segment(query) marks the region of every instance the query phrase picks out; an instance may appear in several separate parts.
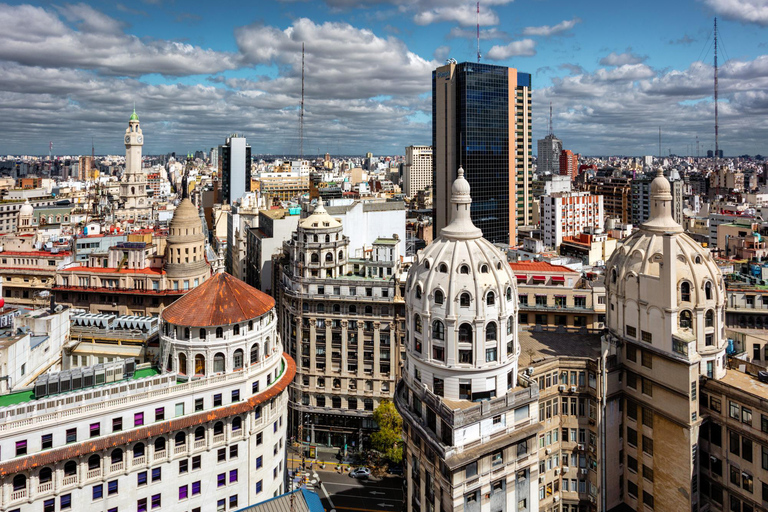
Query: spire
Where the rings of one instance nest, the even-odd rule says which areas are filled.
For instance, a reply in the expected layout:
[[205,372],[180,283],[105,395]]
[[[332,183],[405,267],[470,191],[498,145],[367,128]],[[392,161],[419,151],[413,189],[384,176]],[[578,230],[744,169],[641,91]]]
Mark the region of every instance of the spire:
[[132,115],[130,117],[130,121],[139,121],[139,118],[136,112],[135,103],[134,101],[134,106]]
[[482,237],[482,231],[473,224],[470,213],[471,211],[471,198],[469,182],[465,179],[463,167],[459,167],[458,171],[458,175],[452,186],[452,191],[451,200],[453,215],[451,223],[441,230],[441,235],[451,239],[474,239]]
[[651,209],[648,221],[641,225],[641,230],[656,232],[683,232],[682,228],[674,219],[672,215],[673,207],[673,197],[671,191],[671,186],[669,182],[664,176],[662,166],[656,168],[656,177],[651,183]]

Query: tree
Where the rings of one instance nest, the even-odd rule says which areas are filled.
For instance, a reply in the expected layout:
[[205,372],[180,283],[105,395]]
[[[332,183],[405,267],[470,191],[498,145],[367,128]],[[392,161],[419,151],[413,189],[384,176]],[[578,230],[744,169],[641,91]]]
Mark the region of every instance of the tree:
[[382,453],[391,461],[399,464],[402,460],[403,455],[402,426],[402,419],[392,402],[383,400],[373,413],[373,417],[380,429],[371,436],[372,447],[376,450]]

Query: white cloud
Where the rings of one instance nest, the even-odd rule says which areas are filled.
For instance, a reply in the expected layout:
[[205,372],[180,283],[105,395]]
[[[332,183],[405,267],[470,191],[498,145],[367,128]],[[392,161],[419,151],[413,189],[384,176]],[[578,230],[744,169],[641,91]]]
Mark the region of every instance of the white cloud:
[[[478,19],[475,4],[466,4],[464,5],[439,7],[432,9],[419,12],[414,16],[414,22],[419,25],[425,25],[442,22],[455,22],[462,26],[471,26],[476,24]],[[480,11],[479,22],[482,26],[497,25],[499,21],[498,15],[493,11],[489,9],[485,9]]]
[[752,23],[764,26],[768,26],[768,0],[704,0],[707,5],[717,14],[725,18],[745,23]]
[[[480,34],[480,40],[509,39],[509,33],[494,27],[489,29],[481,29]],[[455,38],[476,39],[477,35],[476,30],[467,29],[463,29],[459,27],[453,27],[449,32],[447,38]]]
[[605,66],[618,66],[639,64],[647,60],[648,56],[642,56],[632,53],[631,49],[629,49],[625,52],[620,54],[613,52],[599,60],[599,64]]
[[522,39],[524,40],[514,41],[506,45],[498,45],[494,46],[487,52],[486,57],[491,60],[504,60],[516,56],[532,56],[536,54],[536,42],[530,39]]
[[82,4],[65,6],[56,9],[67,22],[76,25],[78,29],[69,28],[56,12],[28,5],[12,6],[0,3],[0,26],[5,27],[0,33],[0,59],[32,66],[55,67],[65,66],[97,70],[102,73],[123,76],[139,76],[152,73],[176,76],[216,72],[239,67],[238,57],[233,54],[215,51],[173,41],[159,40],[145,41],[123,32],[119,22]]
[[562,33],[570,30],[577,24],[581,22],[580,18],[577,17],[570,20],[565,20],[555,25],[551,26],[546,25],[542,26],[535,26],[525,27],[522,32],[522,35],[527,36],[546,36],[546,37]]

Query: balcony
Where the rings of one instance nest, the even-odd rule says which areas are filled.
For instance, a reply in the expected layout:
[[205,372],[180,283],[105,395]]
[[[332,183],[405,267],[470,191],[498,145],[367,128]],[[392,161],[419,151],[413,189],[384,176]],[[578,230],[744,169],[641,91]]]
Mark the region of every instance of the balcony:
[[52,481],[39,484],[37,488],[37,493],[40,494],[49,492],[53,490],[53,482]]
[[112,473],[119,472],[124,470],[125,465],[123,461],[115,463],[114,463],[110,465],[110,473]]
[[221,433],[223,434],[218,434],[213,437],[213,445],[223,443],[225,440],[225,434]]
[[195,450],[197,450],[205,448],[206,444],[206,440],[205,439],[201,439],[199,440],[195,440],[193,446]]
[[179,445],[175,446],[174,451],[174,455],[176,455],[186,453],[186,444],[181,444],[183,445]]
[[63,486],[66,487],[72,485],[74,485],[78,483],[78,476],[76,473],[75,475],[65,476],[63,480]]
[[166,458],[167,456],[167,450],[163,449],[165,450],[156,451],[154,454],[154,460],[161,460]]
[[141,466],[145,464],[146,464],[146,457],[147,456],[143,455],[142,456],[134,457],[133,459],[132,466]]
[[87,472],[86,477],[87,480],[91,480],[93,479],[100,478],[102,474],[102,469],[100,468],[95,468],[97,469],[92,469]]
[[28,491],[26,488],[17,491],[13,491],[11,494],[11,501],[15,501],[23,499],[26,499],[28,495]]

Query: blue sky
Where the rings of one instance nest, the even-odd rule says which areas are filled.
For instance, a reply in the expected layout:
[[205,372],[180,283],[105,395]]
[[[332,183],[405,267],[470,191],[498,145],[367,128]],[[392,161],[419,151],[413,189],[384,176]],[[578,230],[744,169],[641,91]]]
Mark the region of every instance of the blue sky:
[[[206,149],[221,143],[230,132],[246,134],[256,153],[297,153],[302,41],[305,45],[305,153],[402,154],[405,145],[430,143],[430,72],[448,58],[475,60],[476,2],[461,0],[343,0],[271,2],[136,0],[119,2],[95,1],[83,3],[22,2],[0,3],[0,144],[0,154],[45,154],[49,140],[59,154],[88,153],[93,136],[97,153],[121,153],[122,132],[135,100],[149,153]],[[721,146],[727,154],[768,153],[768,0],[697,0],[630,2],[538,0],[488,0],[480,4],[483,61],[515,67],[534,76],[534,139],[545,135],[549,102],[553,103],[555,132],[567,148],[586,154],[657,154],[659,125],[663,128],[663,152],[694,153],[697,134],[702,153],[713,145],[711,21],[718,15],[721,45]]]

